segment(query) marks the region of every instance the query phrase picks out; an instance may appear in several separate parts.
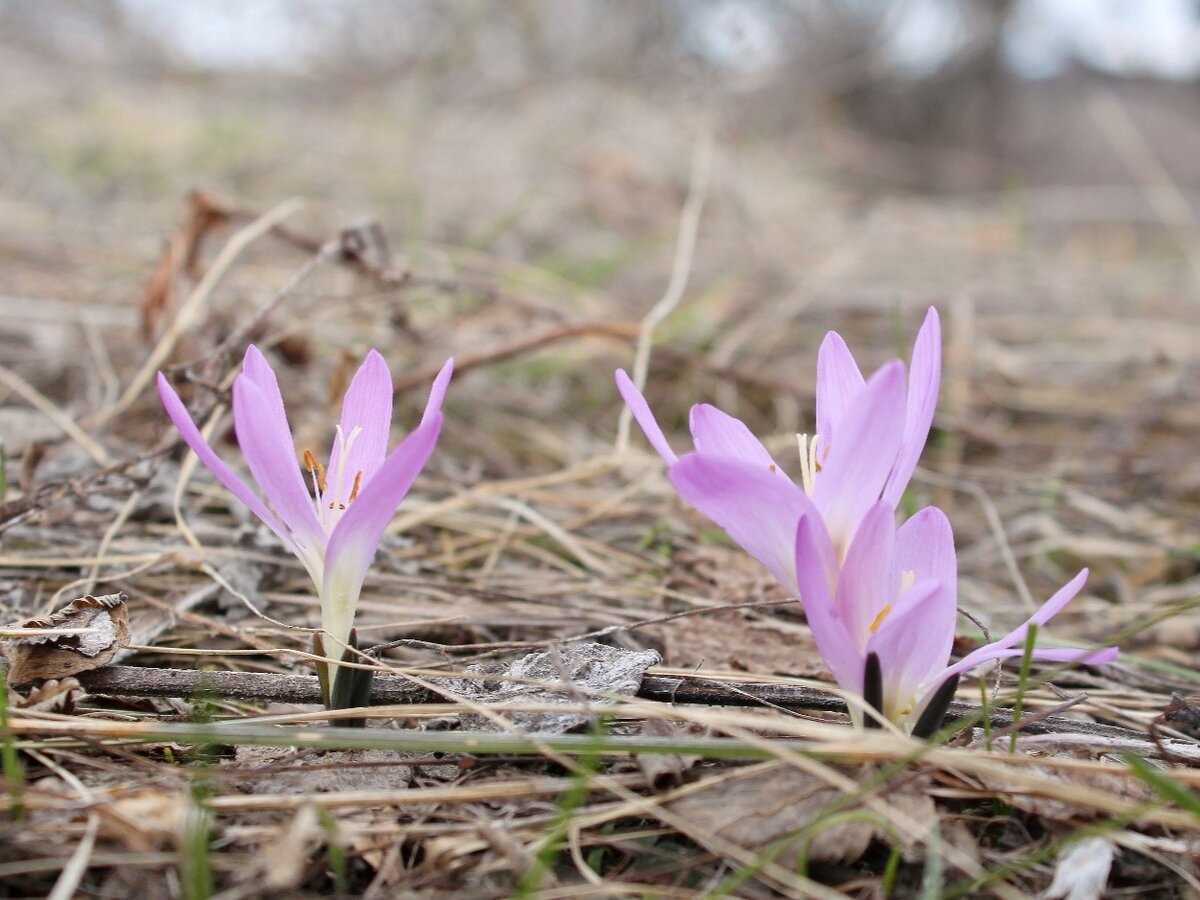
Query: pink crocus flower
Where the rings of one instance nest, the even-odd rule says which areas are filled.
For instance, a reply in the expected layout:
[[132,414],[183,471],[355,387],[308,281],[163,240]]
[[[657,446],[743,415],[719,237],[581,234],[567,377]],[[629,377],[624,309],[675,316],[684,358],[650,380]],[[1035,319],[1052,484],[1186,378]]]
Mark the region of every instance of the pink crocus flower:
[[[830,541],[819,515],[802,515],[795,532],[795,553],[799,591],[819,652],[843,690],[860,696],[891,722],[924,738],[939,727],[960,675],[990,661],[1022,655],[1029,625],[1044,625],[1077,595],[1089,575],[1085,568],[1055,594],[1020,627],[950,664],[957,614],[956,559],[951,525],[941,509],[926,507],[896,529],[894,508],[885,500],[874,504],[864,517],[839,569],[830,558]],[[1104,664],[1117,656],[1117,647],[1096,650],[1034,648],[1033,659]],[[860,721],[861,711],[851,707],[853,718]]]
[[801,484],[790,479],[743,422],[705,403],[692,406],[689,422],[696,450],[679,458],[671,448],[646,401],[623,370],[615,372],[617,387],[650,443],[668,465],[668,476],[681,497],[722,527],[734,541],[765,565],[781,584],[796,592],[794,541],[797,523],[803,515],[819,516],[836,562],[842,559],[865,513],[881,498],[896,506],[911,477],[931,427],[940,383],[941,336],[938,315],[931,307],[915,341],[908,377],[901,361],[888,362],[867,381],[841,337],[830,331],[819,350],[816,389],[816,433],[811,440],[800,435]]
[[441,407],[453,369],[453,359],[446,362],[434,381],[420,424],[387,456],[391,423],[393,387],[389,369],[379,353],[371,349],[346,391],[327,466],[320,465],[309,450],[302,455],[313,487],[311,494],[303,476],[275,373],[261,352],[251,344],[232,389],[235,430],[242,453],[259,490],[254,490],[215,454],[161,371],[157,378],[158,392],[165,410],[187,444],[222,485],[250,509],[303,563],[321,600],[322,627],[334,640],[328,649],[339,657],[349,636],[364,579],[389,522],[434,449],[443,421]]

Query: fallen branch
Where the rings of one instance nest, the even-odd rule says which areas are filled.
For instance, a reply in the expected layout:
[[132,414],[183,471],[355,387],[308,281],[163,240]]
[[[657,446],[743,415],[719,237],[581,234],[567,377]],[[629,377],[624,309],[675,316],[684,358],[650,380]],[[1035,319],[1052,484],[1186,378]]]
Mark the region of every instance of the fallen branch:
[[[232,700],[312,704],[321,704],[320,686],[316,676],[121,666],[113,666],[78,674],[78,682],[91,693],[149,697],[188,697],[209,694]],[[646,674],[636,695],[643,699],[667,703],[745,707],[774,706],[786,709],[846,713],[845,701],[833,693],[797,685],[769,683],[727,682],[693,677]],[[1051,715],[1022,723],[1021,731],[1030,734],[1071,734],[1098,738],[1147,741],[1146,735],[1133,729]],[[377,675],[372,683],[371,705],[442,703],[443,697],[415,685],[404,677]],[[979,718],[980,708],[957,701],[950,706],[948,720]],[[1011,710],[992,709],[991,726],[1001,728],[1013,726],[1014,719]]]

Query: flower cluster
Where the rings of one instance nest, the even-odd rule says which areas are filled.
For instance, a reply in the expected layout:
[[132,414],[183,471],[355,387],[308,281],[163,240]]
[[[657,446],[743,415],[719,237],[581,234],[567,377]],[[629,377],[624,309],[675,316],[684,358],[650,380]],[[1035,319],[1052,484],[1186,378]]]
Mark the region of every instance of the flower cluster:
[[[742,422],[706,404],[693,406],[689,422],[696,450],[681,457],[673,452],[643,397],[623,371],[616,372],[617,386],[649,441],[668,465],[668,476],[682,499],[709,517],[801,600],[819,651],[841,687],[902,728],[925,737],[939,726],[959,675],[991,660],[1022,654],[1027,628],[1047,622],[1079,592],[1088,576],[1085,569],[1047,601],[1024,625],[950,665],[957,613],[957,570],[952,527],[942,510],[928,506],[897,527],[896,507],[913,473],[930,430],[940,383],[941,337],[937,312],[930,309],[916,339],[907,376],[901,361],[890,361],[866,380],[841,336],[829,332],[819,350],[816,392],[816,434],[799,437],[801,484],[793,482]],[[1035,659],[1103,663],[1115,658],[1116,648],[1091,651],[1034,648]],[[851,705],[852,715],[861,722],[861,708]]]
[[[801,600],[819,651],[842,689],[864,701],[850,706],[855,721],[871,726],[879,715],[920,737],[938,728],[960,675],[990,661],[1021,654],[1029,627],[1046,623],[1080,592],[1088,573],[1082,570],[1019,628],[951,664],[957,613],[957,568],[952,528],[943,511],[929,506],[898,525],[896,511],[928,437],[937,401],[941,372],[941,336],[937,312],[931,308],[918,334],[908,368],[893,360],[865,379],[841,336],[829,332],[819,350],[816,389],[816,432],[799,438],[800,482],[795,483],[742,422],[705,403],[691,408],[690,424],[695,450],[677,457],[640,392],[622,370],[616,373],[617,387],[649,441],[666,462],[670,479],[683,500],[711,518]],[[363,582],[388,523],[434,449],[442,426],[441,408],[454,366],[449,360],[435,378],[420,424],[388,455],[393,387],[387,364],[371,350],[348,387],[326,465],[307,449],[298,457],[274,372],[257,348],[250,345],[232,390],[236,437],[258,490],[253,489],[217,456],[164,376],[158,375],[159,398],[183,438],[218,481],[255,513],[302,562],[320,598],[325,645],[342,660],[355,649],[353,620]],[[369,695],[369,674],[338,666],[322,670],[328,705],[357,706]],[[1033,649],[1036,659],[1099,663],[1114,659],[1117,650]]]

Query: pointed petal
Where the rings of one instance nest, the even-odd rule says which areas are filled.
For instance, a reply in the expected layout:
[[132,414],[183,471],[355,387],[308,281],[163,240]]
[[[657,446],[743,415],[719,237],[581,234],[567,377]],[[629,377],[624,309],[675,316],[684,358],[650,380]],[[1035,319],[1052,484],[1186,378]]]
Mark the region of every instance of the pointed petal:
[[907,590],[867,644],[867,651],[879,654],[884,676],[885,692],[885,706],[888,716],[899,723],[918,712],[925,685],[946,667],[951,650],[942,637],[947,630],[953,631],[956,613],[955,598],[946,587],[931,579],[924,579]]
[[837,597],[838,613],[848,632],[855,640],[859,650],[865,652],[871,625],[888,603],[894,601],[897,583],[892,563],[896,530],[892,506],[880,501],[868,511],[858,528],[848,550],[838,578]]
[[904,368],[897,360],[882,367],[854,400],[837,426],[836,437],[828,447],[827,461],[814,480],[813,499],[840,554],[844,554],[859,523],[866,512],[880,497],[883,486],[895,462],[903,424]]
[[269,510],[256,493],[220,459],[207,443],[182,402],[163,374],[159,372],[156,380],[158,393],[164,409],[184,440],[205,466],[224,487],[245,505],[277,535],[290,550],[293,546],[293,540],[279,517]]
[[[1060,612],[1081,590],[1089,574],[1086,567],[1057,592],[1023,624],[996,641],[977,649],[949,668],[946,673],[965,672],[989,660],[1021,655],[1024,647],[1018,647],[1024,642],[1030,624],[1043,625]],[[1052,653],[1056,651],[1035,651],[1035,654],[1045,652]]]
[[898,505],[923,451],[932,424],[940,389],[942,348],[940,322],[936,309],[931,306],[914,344],[907,389],[904,427],[899,455],[884,491],[884,498],[894,505]]
[[[1111,662],[1119,656],[1119,647],[1111,647],[1091,649],[1067,648],[1035,648],[1032,655],[1033,660],[1049,662],[1070,662],[1089,665],[1101,665]],[[945,678],[955,674],[966,673],[991,660],[1015,658],[1023,656],[1024,648],[999,648],[994,645],[989,645],[976,651],[945,669],[942,674]]]
[[307,546],[319,548],[324,545],[324,532],[317,518],[313,502],[304,484],[289,432],[281,433],[273,413],[272,401],[255,382],[240,374],[233,385],[233,405],[236,434],[246,462],[271,507],[299,542]]
[[900,572],[912,571],[917,579],[932,578],[951,588],[956,596],[957,566],[952,527],[945,513],[937,507],[930,506],[921,510],[908,519],[897,531],[896,544],[896,567]]
[[[346,499],[358,472],[362,472],[363,482],[369,482],[385,459],[391,426],[393,388],[390,372],[382,356],[372,348],[355,374],[343,398],[340,422],[341,440],[335,440],[329,459],[328,475],[330,497],[341,502]],[[343,454],[343,443],[349,441],[350,452]]]
[[910,518],[897,530],[895,564],[898,575],[911,571],[916,581],[932,579],[938,582],[947,593],[952,609],[947,617],[926,623],[931,631],[925,636],[933,650],[933,654],[941,659],[943,666],[950,655],[956,628],[957,592],[957,566],[952,527],[946,515],[937,507],[927,507]]
[[430,391],[420,424],[425,424],[435,416],[441,413],[448,387],[454,372],[454,358],[449,358],[436,375]]
[[668,465],[674,464],[678,458],[671,449],[663,433],[645,399],[623,369],[618,369],[615,373],[615,380],[620,393],[649,442]]
[[324,581],[321,592],[323,627],[338,641],[345,642],[352,624],[363,581],[387,526],[435,447],[442,424],[441,412],[433,412],[389,455],[372,479],[346,511],[330,536],[326,552]]
[[827,553],[828,538],[818,516],[808,513],[801,516],[795,531],[795,552],[798,589],[808,623],[821,656],[842,688],[857,693],[862,693],[865,657],[857,648],[853,639],[837,615],[834,600],[830,593],[828,573],[822,563],[813,564]]
[[[668,475],[683,500],[703,513],[727,532],[735,542],[766,566],[780,583],[792,590],[796,590],[794,539],[796,524],[802,514],[815,512],[805,493],[780,471],[725,457],[711,457],[694,453],[686,455],[668,469]],[[822,565],[832,566],[832,550],[826,545],[823,549]]]
[[696,450],[700,454],[735,458],[750,464],[770,467],[776,465],[768,451],[743,422],[708,404],[696,404],[690,411],[689,422]]
[[[831,445],[837,425],[844,417],[851,404],[865,386],[865,381],[853,356],[845,342],[837,332],[829,331],[825,337],[818,352],[816,387],[816,429],[822,445],[826,448]],[[822,451],[822,463],[825,457]]]
[[291,442],[291,430],[288,424],[284,404],[275,373],[266,358],[256,346],[252,344],[247,347],[244,355],[242,375],[260,388],[267,402],[267,406],[271,419],[271,427],[280,433],[280,440],[284,432]]

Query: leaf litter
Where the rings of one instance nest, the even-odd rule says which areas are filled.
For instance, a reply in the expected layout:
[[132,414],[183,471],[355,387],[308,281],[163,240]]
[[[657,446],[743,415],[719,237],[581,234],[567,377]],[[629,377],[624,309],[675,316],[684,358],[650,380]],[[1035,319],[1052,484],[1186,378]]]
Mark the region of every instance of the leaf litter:
[[[666,280],[662,254],[632,254],[609,282],[531,249],[611,249],[613,231],[646,248],[677,226],[692,136],[664,119],[661,106],[576,85],[569,96],[549,90],[512,117],[601,113],[614,135],[639,134],[647,159],[615,146],[593,151],[617,164],[581,164],[591,212],[557,205],[577,187],[552,165],[515,179],[539,199],[526,219],[507,225],[514,203],[471,181],[445,141],[492,162],[530,152],[513,134],[468,144],[480,117],[445,107],[420,154],[441,196],[434,232],[460,242],[380,241],[337,219],[378,150],[338,135],[344,167],[309,171],[298,183],[316,193],[310,212],[259,237],[187,323],[177,318],[234,232],[261,212],[211,193],[191,195],[159,261],[125,230],[66,227],[53,238],[67,262],[45,267],[33,228],[8,257],[1,358],[115,460],[106,467],[44,414],[4,397],[6,464],[0,523],[5,623],[43,621],[83,633],[8,650],[11,680],[30,678],[21,657],[51,654],[30,686],[7,692],[4,800],[0,878],[4,892],[46,896],[99,817],[80,889],[103,895],[170,896],[190,865],[203,865],[225,896],[351,894],[447,897],[606,893],[658,896],[742,896],[917,895],[927,873],[937,873],[945,895],[1092,897],[1131,886],[1174,897],[1194,887],[1198,822],[1186,808],[1160,801],[1120,758],[1132,747],[1188,792],[1200,785],[1181,748],[1194,746],[1196,546],[1200,546],[1194,320],[1177,260],[1165,254],[1102,267],[1115,232],[1017,221],[1009,204],[952,205],[899,193],[876,205],[864,230],[860,200],[821,180],[735,179],[719,186],[731,202],[709,205],[687,295],[653,345],[654,403],[675,433],[687,415],[676,398],[705,395],[770,433],[771,452],[788,453],[810,402],[814,336],[836,325],[882,361],[924,304],[945,304],[948,381],[938,431],[908,498],[952,510],[962,565],[964,651],[1023,619],[1022,585],[1035,595],[1086,562],[1093,585],[1054,626],[1055,637],[1097,642],[1119,636],[1127,656],[1102,672],[1038,670],[1022,705],[1028,716],[1086,692],[1065,714],[1081,724],[1071,742],[985,742],[980,727],[928,749],[886,734],[855,735],[837,713],[813,722],[797,709],[648,702],[636,692],[659,662],[735,692],[741,682],[830,685],[798,608],[755,605],[787,599],[675,498],[641,450],[610,456],[617,409],[607,374],[630,360],[648,295]],[[406,411],[446,350],[462,351],[445,447],[387,539],[361,606],[364,643],[396,644],[378,658],[381,671],[444,686],[455,699],[383,712],[362,733],[442,732],[447,750],[260,748],[214,737],[208,746],[134,738],[135,725],[188,722],[213,726],[275,717],[277,734],[338,734],[313,706],[197,695],[154,702],[85,694],[72,676],[109,662],[305,675],[309,631],[318,620],[305,573],[165,441],[162,417],[147,391],[122,408],[119,396],[163,338],[177,339],[167,363],[216,445],[228,446],[229,334],[245,334],[274,353],[287,389],[332,422],[345,360],[378,343],[393,347]],[[486,740],[509,731],[582,738],[572,751],[490,752]],[[1011,669],[960,685],[959,701],[1011,700],[1018,686]],[[84,606],[56,620],[64,599],[127,592],[127,638],[114,611]],[[60,322],[43,321],[19,295],[77,297]],[[253,196],[286,197],[298,186],[268,164]],[[503,232],[493,246],[461,227],[493,213]],[[335,248],[296,289],[273,294],[327,246]],[[193,113],[151,105],[165,135]],[[202,804],[210,807],[202,854],[188,838]],[[270,110],[261,127],[281,136],[299,124]],[[658,741],[663,753],[623,752],[622,739]],[[99,720],[131,732],[97,739],[83,727]],[[1120,742],[1084,728],[1097,721],[1126,727]],[[719,738],[739,741],[744,758],[718,758]],[[805,233],[777,231],[783,206]],[[172,217],[160,200],[148,221]],[[747,255],[744,234],[765,235]]]

